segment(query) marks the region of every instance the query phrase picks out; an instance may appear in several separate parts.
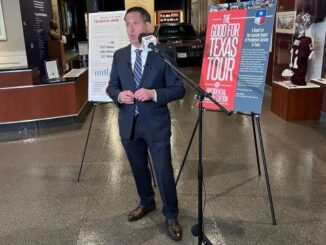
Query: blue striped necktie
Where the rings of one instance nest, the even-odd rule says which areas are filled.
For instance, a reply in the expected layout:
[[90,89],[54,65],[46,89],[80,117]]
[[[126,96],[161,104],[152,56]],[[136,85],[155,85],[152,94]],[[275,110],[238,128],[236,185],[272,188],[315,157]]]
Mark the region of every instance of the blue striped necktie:
[[[141,49],[137,49],[135,50],[136,54],[136,58],[134,66],[134,81],[137,89],[138,89],[140,84],[142,73],[142,60],[141,55],[142,51]],[[139,113],[139,109],[136,103],[135,112],[136,117]]]

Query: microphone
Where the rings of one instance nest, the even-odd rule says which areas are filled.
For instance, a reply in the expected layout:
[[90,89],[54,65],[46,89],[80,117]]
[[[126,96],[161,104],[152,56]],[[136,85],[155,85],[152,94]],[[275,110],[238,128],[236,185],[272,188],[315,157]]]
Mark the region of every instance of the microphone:
[[139,40],[140,44],[141,42],[143,47],[146,52],[153,50],[156,51],[159,49],[156,47],[157,41],[156,37],[154,35],[150,35],[145,33],[141,33],[138,37],[138,42]]

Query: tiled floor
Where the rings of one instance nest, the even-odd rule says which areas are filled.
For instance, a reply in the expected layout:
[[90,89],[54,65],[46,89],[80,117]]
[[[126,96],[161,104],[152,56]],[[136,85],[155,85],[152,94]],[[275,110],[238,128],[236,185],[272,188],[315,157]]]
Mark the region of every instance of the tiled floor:
[[[78,121],[68,119],[0,126],[0,244],[80,244],[110,244],[114,245],[135,244],[177,244],[170,240],[166,234],[163,215],[160,211],[161,205],[160,198],[157,198],[159,209],[138,222],[128,223],[127,213],[138,204],[133,178],[121,145],[117,129],[117,109],[112,103],[97,105],[86,152],[83,170],[79,184],[77,178],[91,116],[90,110]],[[248,116],[234,115],[229,117],[217,112],[204,112],[204,174],[206,193],[206,203],[204,213],[205,232],[213,244],[325,244],[326,236],[326,120],[290,123],[281,119],[270,111],[270,91],[266,91],[261,118],[264,143],[277,222],[276,227],[272,223],[264,176],[258,176],[251,120]],[[180,206],[180,221],[184,229],[184,238],[179,244],[197,244],[197,239],[190,234],[191,226],[196,223],[197,211],[197,134],[185,164],[177,189]],[[197,110],[191,108],[194,93],[189,89],[185,99],[171,104],[173,132],[172,145],[175,174],[178,172],[197,117]],[[186,74],[197,80],[199,72],[188,70]]]

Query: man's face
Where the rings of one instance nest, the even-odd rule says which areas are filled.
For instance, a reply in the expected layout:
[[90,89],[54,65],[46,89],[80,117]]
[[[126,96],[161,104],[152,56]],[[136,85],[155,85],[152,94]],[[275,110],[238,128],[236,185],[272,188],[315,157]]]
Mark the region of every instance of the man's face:
[[129,12],[125,17],[125,21],[128,35],[130,43],[137,47],[141,47],[141,43],[139,43],[138,38],[139,34],[144,33],[148,33],[150,29],[150,23],[148,22],[144,22],[143,18],[139,12]]

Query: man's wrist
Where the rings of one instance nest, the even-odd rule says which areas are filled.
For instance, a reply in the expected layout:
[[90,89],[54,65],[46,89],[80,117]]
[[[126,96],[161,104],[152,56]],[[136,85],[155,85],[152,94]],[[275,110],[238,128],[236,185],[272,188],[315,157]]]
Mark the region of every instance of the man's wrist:
[[121,92],[120,92],[117,99],[120,104],[122,104],[122,101],[120,99]]
[[155,89],[151,90],[153,91],[153,99],[152,100],[156,102],[157,102],[157,94]]

